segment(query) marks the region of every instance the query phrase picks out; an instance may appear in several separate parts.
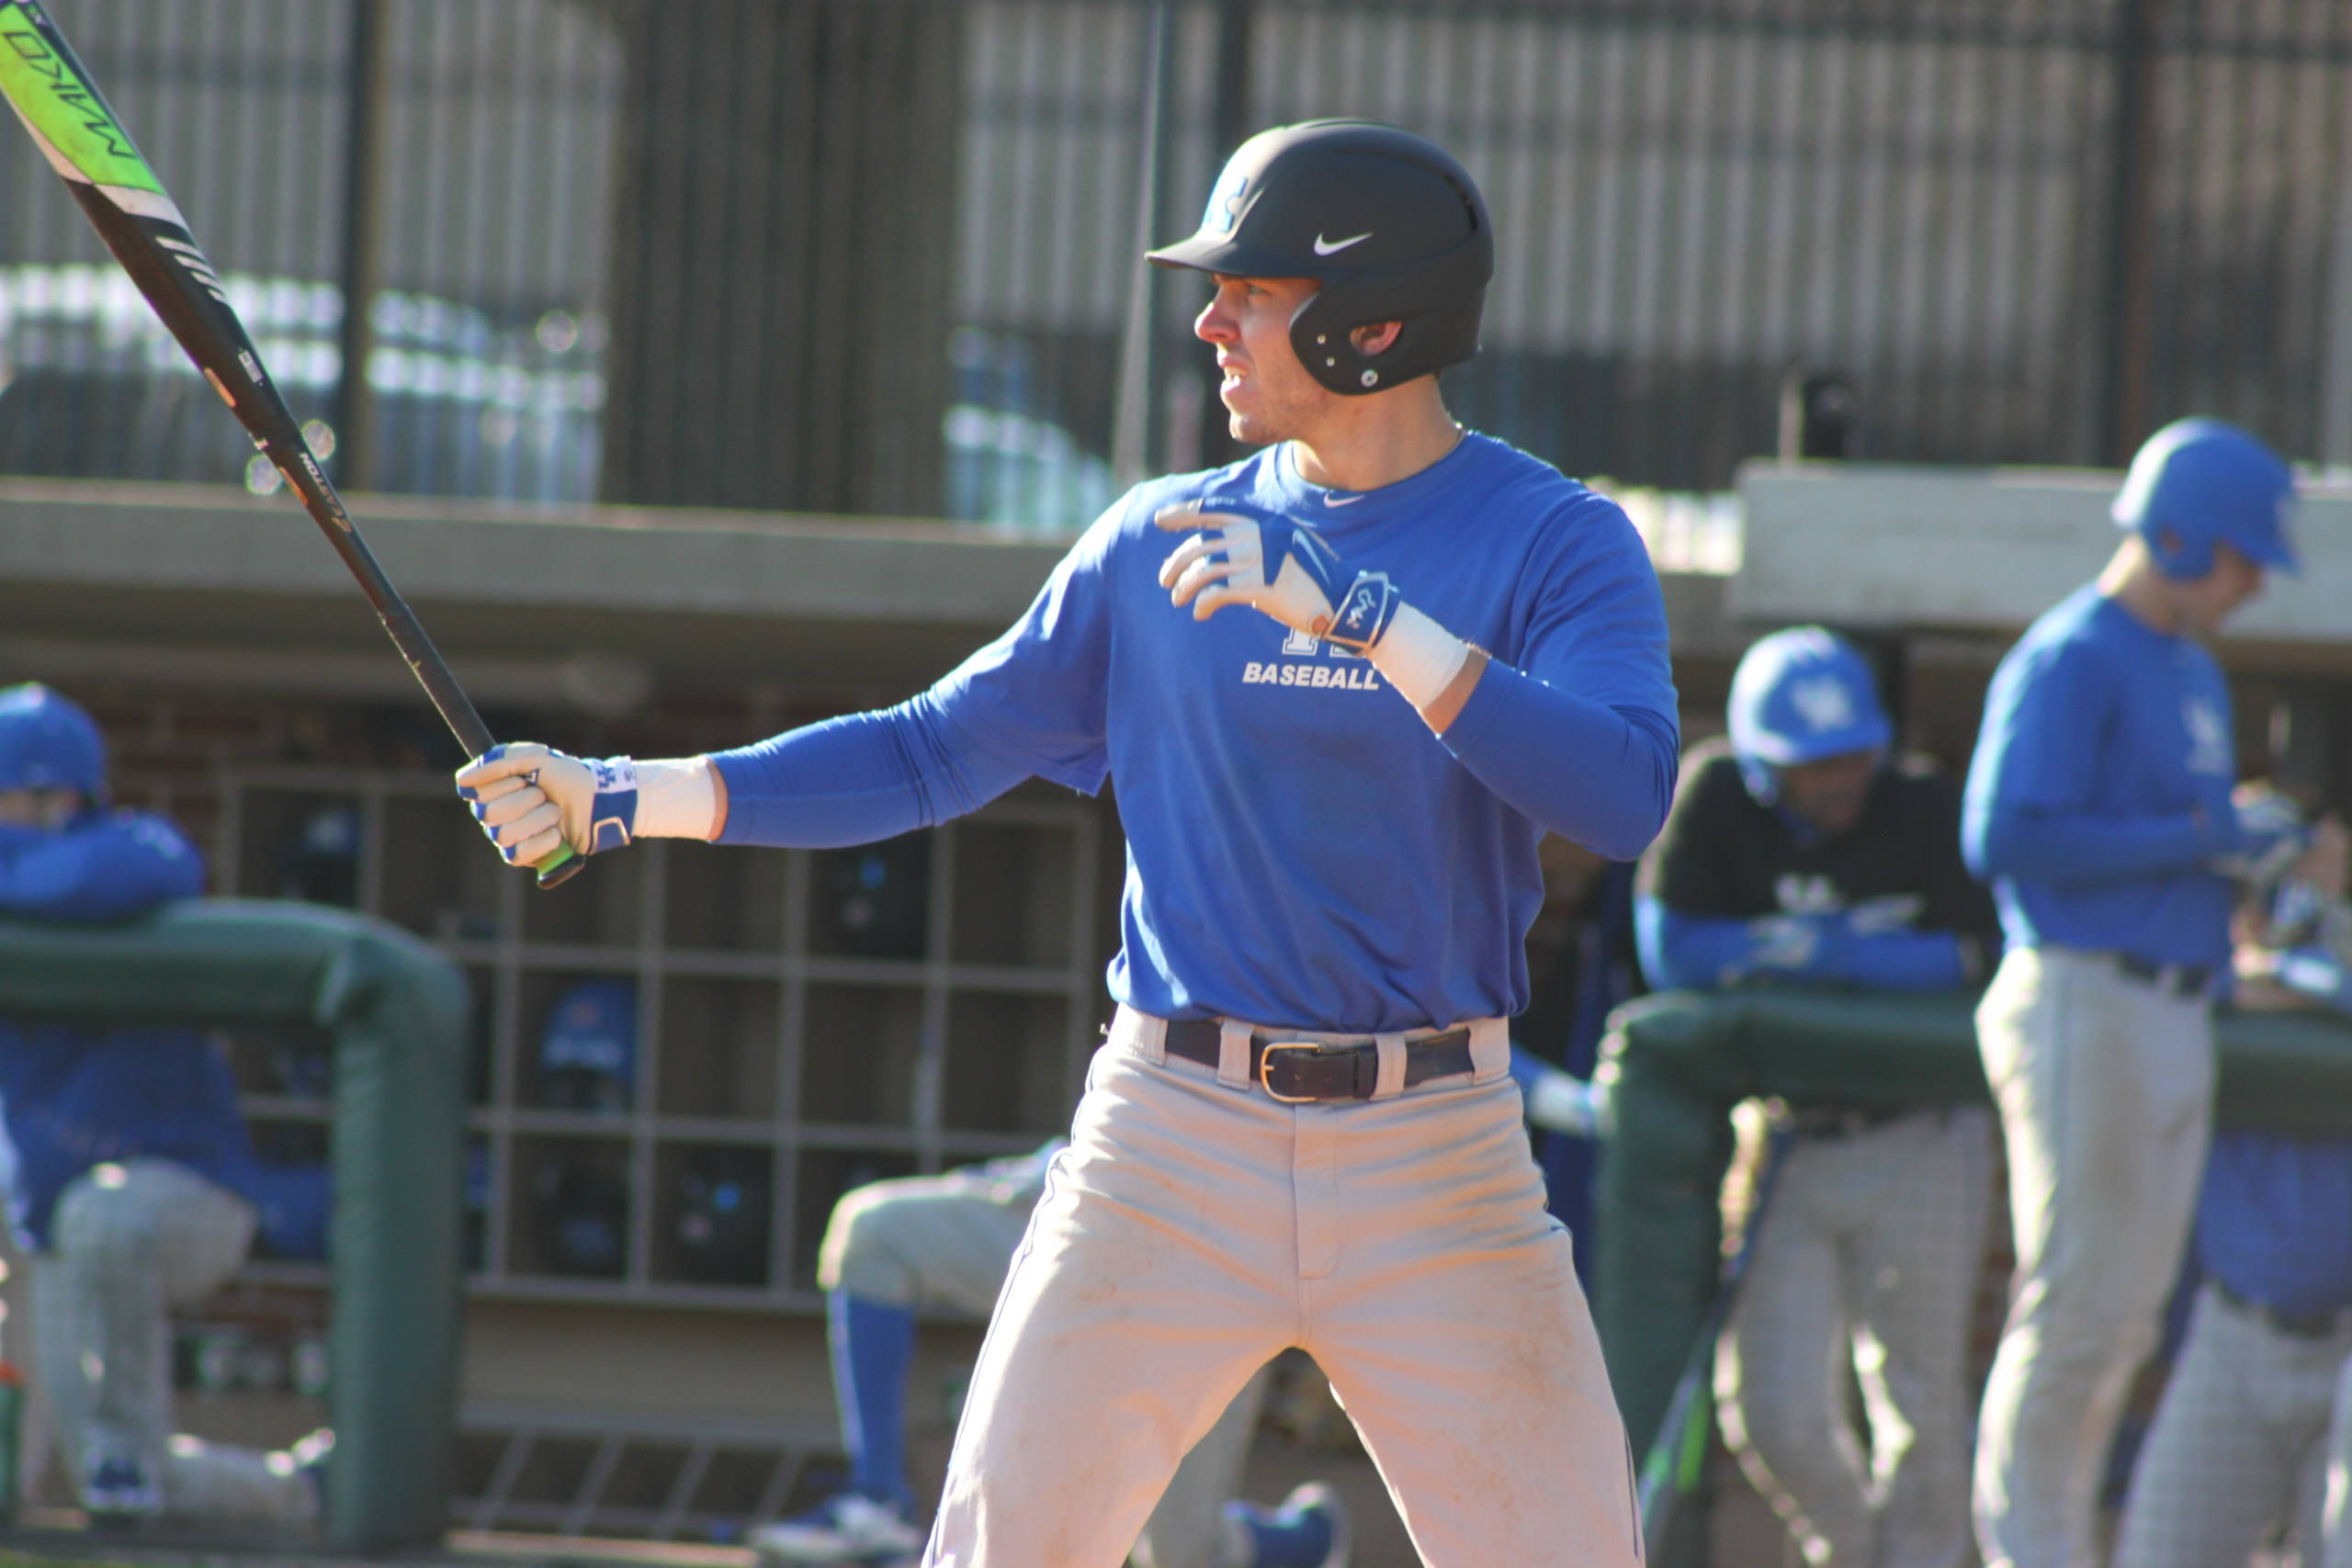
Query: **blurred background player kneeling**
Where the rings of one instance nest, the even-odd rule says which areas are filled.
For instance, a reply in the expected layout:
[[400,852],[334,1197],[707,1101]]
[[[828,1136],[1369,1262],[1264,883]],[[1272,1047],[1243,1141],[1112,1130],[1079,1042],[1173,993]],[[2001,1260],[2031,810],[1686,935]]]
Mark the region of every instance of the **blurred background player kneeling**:
[[[291,1454],[265,1454],[173,1434],[168,1311],[207,1299],[240,1265],[262,1226],[317,1244],[328,1213],[324,1173],[273,1170],[256,1160],[225,1059],[197,1032],[164,1027],[102,1029],[0,1019],[0,1122],[8,1154],[10,1219],[30,1259],[34,1375],[47,1399],[55,1444],[81,1504],[95,1516],[306,1524],[319,1514],[319,1461],[332,1440],[318,1433]],[[0,917],[80,923],[115,921],[200,892],[205,874],[196,849],[164,818],[106,807],[105,751],[97,728],[79,706],[41,685],[0,690]]]

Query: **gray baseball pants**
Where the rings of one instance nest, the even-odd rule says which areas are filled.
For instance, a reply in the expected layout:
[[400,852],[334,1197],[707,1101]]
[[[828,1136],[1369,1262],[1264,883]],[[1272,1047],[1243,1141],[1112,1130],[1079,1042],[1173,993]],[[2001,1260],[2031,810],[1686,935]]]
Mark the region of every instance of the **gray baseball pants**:
[[1474,1073],[1403,1089],[1404,1038],[1384,1037],[1374,1099],[1283,1104],[1248,1080],[1249,1025],[1227,1023],[1217,1068],[1167,1055],[1162,1021],[1123,1009],[1093,1062],[1069,1148],[1057,1160],[992,1318],[960,1427],[925,1568],[1106,1568],[1119,1562],[1182,1456],[1269,1358],[1294,1345],[1312,1354],[1359,1430],[1428,1568],[1479,1568],[1572,1560],[1589,1568],[1624,1568],[1640,1561],[1631,1459],[1572,1258],[1569,1235],[1545,1213],[1499,1019],[1472,1024]]
[[2352,1356],[2348,1356],[2339,1369],[2328,1445],[2322,1532],[2324,1568],[2352,1568]]
[[2123,975],[2110,956],[2046,947],[2009,951],[1975,1013],[1980,1049],[2006,1135],[2017,1269],[2011,1304],[1982,1405],[1974,1476],[1975,1525],[1987,1568],[2090,1568],[2096,1488],[2129,1382],[2156,1341],[2161,1311],[2176,1278],[2202,1178],[2215,1068],[2211,1016],[2204,999],[2174,996]]
[[2303,1564],[2318,1568],[2328,1455],[2328,1436],[2339,1370],[2352,1350],[2352,1321],[2331,1336],[2289,1334],[2222,1295],[2210,1281],[2199,1294],[2187,1337],[2136,1465],[2118,1540],[2114,1568],[2239,1568],[2282,1527],[2290,1527]]
[[69,1474],[80,1478],[89,1456],[100,1450],[135,1454],[157,1483],[167,1517],[302,1524],[316,1517],[315,1494],[308,1479],[283,1468],[273,1470],[264,1454],[173,1435],[169,1310],[201,1303],[228,1279],[246,1255],[256,1222],[253,1207],[226,1190],[171,1161],[141,1159],[96,1167],[64,1190],[51,1222],[48,1251],[36,1255],[32,1270],[34,1365],[49,1401],[54,1441]]
[[[848,1194],[837,1206],[820,1248],[819,1283],[871,1301],[916,1307],[937,1307],[985,1317],[995,1303],[1045,1182],[1043,1163],[1023,1163],[1009,1174],[977,1168],[876,1182]],[[1253,1558],[1245,1541],[1228,1539],[1222,1509],[1237,1495],[1270,1378],[1263,1372],[1249,1381],[1207,1432],[1186,1454],[1136,1541],[1129,1559],[1136,1568],[1244,1568]]]
[[[1970,1308],[1984,1247],[1992,1156],[1990,1115],[1975,1108],[1922,1111],[1845,1135],[1798,1137],[1786,1153],[1717,1356],[1714,1387],[1726,1439],[1754,1483],[1782,1517],[1809,1563],[1844,1568],[1955,1568],[1968,1558],[1971,1419],[1966,1359]],[[1872,1451],[1864,1454],[1847,1404],[1849,1370],[1865,1400]]]

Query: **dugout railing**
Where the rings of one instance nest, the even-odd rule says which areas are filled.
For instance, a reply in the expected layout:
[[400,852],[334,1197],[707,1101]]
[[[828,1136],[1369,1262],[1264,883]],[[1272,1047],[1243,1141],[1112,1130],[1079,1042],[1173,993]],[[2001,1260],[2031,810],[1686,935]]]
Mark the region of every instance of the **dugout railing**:
[[[1647,1452],[1716,1289],[1723,1245],[1721,1190],[1735,1148],[1731,1109],[1747,1098],[1777,1098],[1793,1105],[1888,1106],[1990,1103],[1973,1027],[1973,993],[1900,997],[1786,990],[1720,993],[1662,992],[1625,1006],[1612,1019],[1600,1073],[1612,1079],[1611,1121],[1598,1193],[1599,1270],[1593,1307],[1610,1372],[1635,1453]],[[2216,1022],[2220,1062],[2216,1124],[2307,1135],[2352,1137],[2352,1025],[2324,1012],[2224,1010]]]
[[437,1542],[448,1517],[460,1335],[459,1247],[467,988],[457,967],[421,941],[382,921],[308,904],[198,898],[121,925],[83,928],[0,920],[0,1016],[107,1025],[156,1024],[322,1033],[331,1043],[335,1080],[331,1129],[334,1200],[330,1272],[333,1306],[327,1406],[338,1440],[322,1524],[326,1544],[343,1551],[376,1551]]

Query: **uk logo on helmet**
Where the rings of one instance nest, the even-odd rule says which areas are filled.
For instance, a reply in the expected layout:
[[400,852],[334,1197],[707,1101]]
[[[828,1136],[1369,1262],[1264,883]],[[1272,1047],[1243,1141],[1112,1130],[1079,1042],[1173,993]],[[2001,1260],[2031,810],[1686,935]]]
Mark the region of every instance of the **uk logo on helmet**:
[[1817,734],[1848,728],[1855,723],[1856,716],[1852,694],[1842,682],[1827,675],[1799,681],[1791,691],[1791,700],[1810,729]]
[[1249,191],[1250,178],[1246,172],[1229,171],[1210,197],[1203,220],[1203,229],[1231,234],[1249,208],[1243,199]]

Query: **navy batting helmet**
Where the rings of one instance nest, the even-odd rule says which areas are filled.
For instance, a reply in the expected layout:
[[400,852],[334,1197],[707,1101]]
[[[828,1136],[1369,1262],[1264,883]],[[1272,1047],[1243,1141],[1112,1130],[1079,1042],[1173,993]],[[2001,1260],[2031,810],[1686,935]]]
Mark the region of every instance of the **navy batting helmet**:
[[1728,723],[1733,748],[1749,791],[1761,804],[1771,805],[1779,794],[1776,770],[1854,752],[1884,749],[1892,740],[1892,726],[1882,705],[1869,664],[1851,644],[1821,626],[1800,626],[1771,634],[1751,646],[1736,669],[1730,691]]
[[[1244,142],[1224,167],[1195,235],[1147,254],[1157,265],[1241,276],[1313,278],[1321,288],[1293,321],[1289,338],[1302,364],[1321,386],[1340,394],[1364,395],[1468,359],[1476,353],[1485,288],[1493,274],[1494,242],[1484,200],[1462,164],[1433,142],[1396,128],[1363,120],[1326,119],[1271,129]],[[1348,335],[1353,328],[1392,321],[1403,323],[1397,341],[1377,356],[1359,354]]]
[[94,801],[103,797],[107,765],[104,742],[94,721],[79,705],[45,685],[34,682],[0,690],[0,789],[74,789]]
[[2171,423],[2153,434],[2137,452],[2111,510],[2117,525],[2139,533],[2164,576],[2180,580],[2200,579],[2213,569],[2216,544],[2227,543],[2256,564],[2294,573],[2299,564],[2287,530],[2296,491],[2287,464],[2259,439],[2222,421],[2194,417]]

